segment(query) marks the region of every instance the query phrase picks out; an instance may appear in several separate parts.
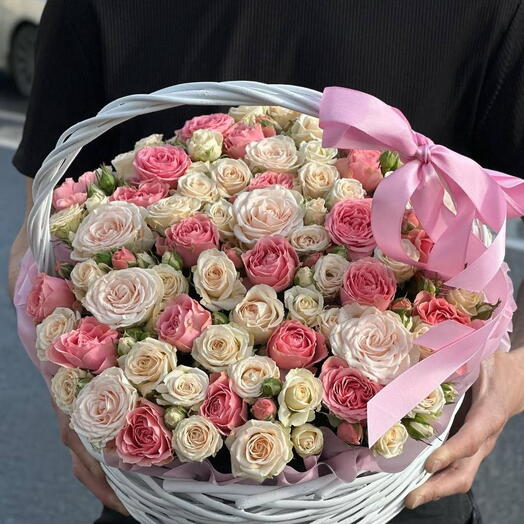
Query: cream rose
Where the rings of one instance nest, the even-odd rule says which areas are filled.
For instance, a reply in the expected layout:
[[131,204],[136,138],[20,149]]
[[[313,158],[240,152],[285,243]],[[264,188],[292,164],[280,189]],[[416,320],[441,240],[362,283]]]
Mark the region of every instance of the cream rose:
[[204,209],[205,213],[215,225],[218,230],[222,241],[233,241],[235,238],[233,231],[234,224],[232,210],[232,204],[226,200],[222,198],[211,204],[207,204]]
[[212,203],[218,200],[220,196],[218,188],[215,182],[210,178],[206,174],[194,171],[195,172],[188,172],[179,178],[177,189],[180,194],[190,197],[196,198],[200,200],[201,204]]
[[253,106],[242,105],[235,107],[231,107],[228,112],[229,116],[230,116],[237,122],[245,119],[245,118],[249,119],[254,118],[267,114],[269,107],[267,106]]
[[[404,262],[397,261],[387,256],[377,247],[374,254],[375,257],[392,270],[398,283],[403,283],[409,280],[416,272],[416,268],[413,266]],[[420,254],[417,248],[407,239],[402,239],[401,243],[404,250],[409,257],[415,261],[419,261]]]
[[284,129],[290,124],[292,120],[296,119],[300,113],[294,110],[293,110],[279,106],[269,106],[268,111],[269,116],[278,123],[280,127]]
[[187,168],[186,173],[195,172],[197,172],[202,173],[208,175],[210,174],[211,166],[211,162],[206,162],[198,161],[196,162],[192,162],[190,166]]
[[349,261],[337,254],[329,253],[318,260],[315,264],[313,270],[313,278],[315,286],[322,294],[326,298],[333,298],[339,294],[342,285],[344,273],[349,265]]
[[113,439],[126,422],[126,416],[136,405],[138,398],[138,394],[136,390],[129,382],[120,368],[113,367],[105,370],[99,375],[95,376],[79,393],[73,405],[70,423],[71,428],[80,435],[88,438],[94,447],[101,448],[109,441]]
[[408,433],[405,427],[399,422],[389,429],[374,445],[372,449],[376,455],[380,455],[386,458],[393,458],[403,453],[404,445],[408,438]]
[[321,140],[323,132],[319,125],[319,119],[305,114],[300,114],[293,124],[290,129],[290,135],[298,146],[305,141],[307,142],[313,140]]
[[365,199],[366,193],[360,181],[352,178],[343,178],[335,181],[326,198],[327,205],[331,208],[333,205],[342,200],[349,199]]
[[446,403],[444,392],[441,386],[433,391],[424,399],[406,416],[412,418],[413,418],[417,415],[424,415],[433,418],[437,418],[441,416],[444,407]]
[[219,131],[210,129],[199,129],[194,131],[187,142],[187,150],[192,159],[192,160],[205,162],[217,160],[222,155],[222,150],[223,136]]
[[292,445],[290,438],[289,431],[280,424],[268,421],[250,420],[243,425],[234,429],[225,441],[230,452],[231,458],[232,474],[236,477],[250,478],[259,482],[278,475],[283,471],[287,463],[293,458]]
[[82,379],[87,379],[92,376],[84,370],[77,368],[68,368],[60,367],[54,376],[51,380],[51,392],[58,407],[65,413],[69,415],[72,413],[74,402]]
[[324,440],[322,431],[317,427],[307,423],[293,428],[291,432],[291,438],[294,448],[298,455],[304,458],[314,455],[320,454],[323,448]]
[[309,326],[316,326],[318,315],[322,312],[324,305],[324,299],[321,293],[315,289],[294,286],[284,292],[284,303],[288,311],[289,318],[298,320]]
[[281,235],[287,237],[295,230],[303,226],[304,211],[301,205],[302,198],[299,193],[280,186],[258,189],[247,192],[240,193],[233,204],[232,212],[235,222],[233,230],[237,238],[248,246],[253,246],[258,239],[272,235]]
[[139,140],[135,144],[134,151],[137,151],[146,147],[156,146],[160,146],[164,144],[163,138],[163,134],[152,134]]
[[249,143],[246,147],[246,153],[244,158],[251,169],[258,171],[289,172],[295,172],[299,165],[299,159],[297,150],[292,139],[284,135],[278,135]]
[[244,298],[235,306],[230,315],[231,321],[244,327],[254,338],[254,344],[262,344],[266,343],[272,333],[284,320],[284,307],[281,301],[278,299],[276,291],[270,286],[263,284],[259,284],[254,286],[248,290]]
[[172,445],[178,459],[182,462],[201,462],[207,458],[215,455],[223,445],[223,441],[216,427],[207,419],[199,415],[194,415],[180,421],[173,432]]
[[97,264],[95,260],[89,259],[82,262],[77,263],[73,268],[70,274],[70,279],[74,288],[73,290],[78,300],[83,300],[89,288],[94,282],[107,273],[107,270]]
[[151,270],[158,274],[162,280],[163,284],[163,290],[162,303],[165,303],[169,298],[174,297],[180,294],[187,294],[189,290],[189,285],[188,281],[181,271],[175,269],[171,266],[167,264],[159,264],[151,267]]
[[64,307],[58,307],[39,324],[36,327],[36,349],[38,358],[42,361],[47,361],[46,353],[48,348],[53,340],[58,337],[75,329],[80,319],[80,313]]
[[122,153],[116,156],[111,162],[117,174],[117,176],[125,180],[131,179],[135,177],[136,173],[133,164],[135,155],[135,151],[130,151],[128,152]]
[[90,213],[104,204],[109,203],[109,198],[104,194],[100,191],[101,192],[96,192],[89,197],[85,202],[85,206],[88,212]]
[[294,249],[301,255],[306,255],[321,252],[328,248],[331,243],[331,240],[328,232],[322,225],[312,224],[298,228],[290,234],[289,240]]
[[73,204],[73,205],[52,214],[49,221],[50,229],[50,233],[58,239],[67,242],[71,241],[86,213],[84,207],[78,204]]
[[473,317],[477,315],[479,306],[485,302],[485,296],[483,292],[475,292],[464,289],[456,288],[447,292],[446,297],[447,301],[456,307],[460,312]]
[[309,162],[313,162],[327,164],[335,164],[338,152],[336,148],[323,148],[320,140],[313,140],[300,143],[299,154],[303,163]]
[[325,338],[328,343],[331,334],[334,328],[338,324],[340,309],[335,307],[334,307],[324,310],[318,314],[317,319],[317,323],[318,329]]
[[147,207],[146,223],[153,229],[159,233],[163,233],[171,225],[195,214],[201,208],[201,201],[197,198],[176,194],[160,200]]
[[78,228],[72,242],[73,251],[70,257],[74,260],[82,261],[99,252],[125,247],[134,252],[148,251],[154,244],[155,236],[144,221],[147,214],[146,209],[124,201],[115,201],[102,205],[89,214],[82,222]]
[[215,325],[208,326],[198,338],[196,338],[193,344],[192,353],[193,358],[207,370],[213,372],[218,372],[227,370],[228,366],[253,354],[253,347],[252,338],[244,328],[231,324]]
[[223,158],[212,163],[210,173],[211,177],[217,185],[220,195],[224,197],[229,198],[244,190],[249,185],[252,175],[247,165],[242,159]]
[[156,389],[160,396],[157,400],[158,404],[180,406],[186,408],[194,408],[200,404],[205,398],[209,382],[209,377],[206,372],[198,368],[180,365],[164,377],[162,383],[158,385]]
[[262,395],[262,383],[267,378],[280,378],[280,371],[275,361],[268,357],[255,355],[239,361],[229,366],[228,371],[228,375],[232,383],[232,389],[241,397],[247,400],[252,400]]
[[299,179],[303,195],[309,198],[324,198],[329,192],[338,178],[340,177],[337,169],[335,166],[323,163],[315,162],[308,162],[301,167],[298,171]]
[[155,309],[161,302],[164,295],[164,288],[162,279],[154,270],[138,268],[130,268],[121,270],[112,271],[96,280],[87,292],[84,302],[84,307],[93,314],[98,321],[108,325],[114,329],[136,325],[147,321]]
[[307,226],[316,224],[319,225],[323,225],[328,211],[326,207],[326,201],[322,198],[317,198],[305,201],[304,208],[304,224]]

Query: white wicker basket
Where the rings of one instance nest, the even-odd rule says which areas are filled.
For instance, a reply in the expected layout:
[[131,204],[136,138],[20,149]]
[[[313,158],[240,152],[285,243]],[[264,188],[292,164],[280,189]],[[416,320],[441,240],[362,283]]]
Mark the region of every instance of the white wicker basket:
[[[346,523],[377,524],[386,523],[402,510],[405,495],[428,478],[423,468],[426,457],[447,438],[449,427],[402,472],[363,474],[351,483],[342,482],[333,473],[317,479],[286,487],[235,484],[219,485],[204,482],[181,480],[163,480],[120,470],[104,464],[102,458],[86,443],[86,448],[100,461],[110,483],[132,516],[142,523],[214,523],[218,522],[239,523],[265,522],[292,523]],[[40,271],[53,272],[53,255],[50,243],[49,222],[53,189],[63,176],[82,147],[118,124],[139,115],[183,105],[279,105],[318,117],[320,93],[306,88],[284,85],[272,85],[243,81],[234,82],[181,84],[152,93],[128,96],[110,103],[94,117],[74,125],[61,136],[56,147],[45,160],[34,181],[33,190],[34,206],[29,217],[29,236],[32,253]]]

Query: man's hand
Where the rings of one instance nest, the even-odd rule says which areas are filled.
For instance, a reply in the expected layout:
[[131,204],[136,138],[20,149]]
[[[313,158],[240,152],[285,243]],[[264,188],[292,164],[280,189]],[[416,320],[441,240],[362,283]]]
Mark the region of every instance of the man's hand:
[[472,399],[471,406],[459,431],[442,446],[430,455],[425,465],[427,471],[434,474],[427,482],[409,494],[405,501],[406,507],[413,509],[422,504],[457,493],[465,493],[470,490],[481,462],[494,448],[496,441],[508,419],[524,409],[524,348],[507,353],[496,353],[482,363],[480,375],[472,390]]

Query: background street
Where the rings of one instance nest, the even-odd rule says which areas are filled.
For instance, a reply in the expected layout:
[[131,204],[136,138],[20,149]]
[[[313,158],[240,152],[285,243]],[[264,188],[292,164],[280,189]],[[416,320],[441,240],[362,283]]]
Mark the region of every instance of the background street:
[[[0,76],[0,266],[2,270],[0,301],[0,340],[2,359],[0,370],[0,391],[2,402],[2,421],[0,428],[1,469],[0,482],[0,524],[90,524],[100,510],[100,504],[72,476],[68,452],[61,443],[45,385],[27,357],[17,338],[14,311],[7,296],[6,271],[10,245],[22,221],[24,202],[24,180],[11,165],[11,158],[22,130],[25,101],[15,94],[11,84],[5,77]],[[474,489],[481,508],[485,524],[519,524],[523,522],[524,450],[522,445],[524,432],[524,416],[518,416],[510,422],[502,435],[494,452],[483,464]],[[513,221],[508,242],[508,260],[514,272],[513,276],[516,286],[524,276],[524,223]]]

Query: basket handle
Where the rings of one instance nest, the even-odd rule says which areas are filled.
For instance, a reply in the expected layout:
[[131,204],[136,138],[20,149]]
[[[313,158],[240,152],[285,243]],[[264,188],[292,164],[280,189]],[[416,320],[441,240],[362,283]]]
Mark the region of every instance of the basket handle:
[[310,89],[288,85],[266,84],[247,81],[229,81],[227,82],[202,82],[181,84],[163,89],[149,94],[139,94],[123,97],[108,104],[95,116],[74,125],[61,135],[54,150],[47,156],[35,177],[33,188],[33,207],[28,218],[29,245],[39,270],[53,273],[54,260],[49,227],[49,217],[51,212],[53,190],[83,147],[113,127],[136,116],[184,105],[200,105],[204,106],[227,105],[278,105],[314,116],[318,116],[321,93]]

